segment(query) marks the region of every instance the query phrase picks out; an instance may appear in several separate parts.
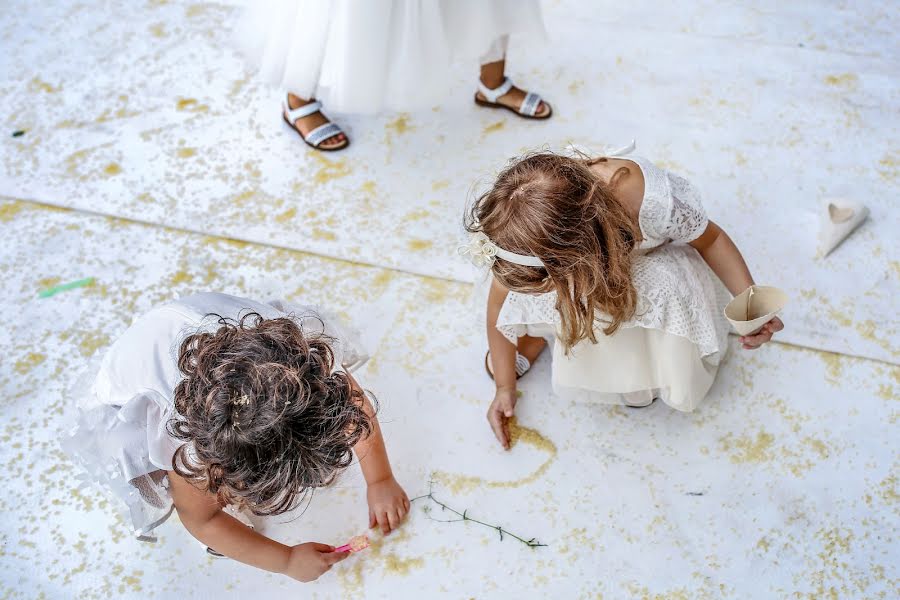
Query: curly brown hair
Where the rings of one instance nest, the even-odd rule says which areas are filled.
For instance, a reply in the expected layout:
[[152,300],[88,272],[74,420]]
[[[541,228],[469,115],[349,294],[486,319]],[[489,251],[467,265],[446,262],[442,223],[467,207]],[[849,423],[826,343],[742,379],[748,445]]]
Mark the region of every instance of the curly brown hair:
[[306,335],[292,318],[265,319],[257,313],[248,313],[236,321],[216,315],[219,327],[213,332],[201,331],[188,336],[181,345],[177,364],[183,377],[175,389],[175,407],[178,414],[168,423],[170,434],[186,443],[177,450],[173,466],[176,473],[202,489],[215,494],[220,502],[243,506],[260,515],[276,515],[295,508],[313,489],[329,484],[340,471],[352,463],[352,446],[373,431],[372,417],[366,412],[363,392],[353,387],[347,373],[333,371],[335,359],[328,337],[322,334]]
[[595,322],[602,321],[606,335],[614,333],[622,323],[632,317],[636,309],[637,294],[633,284],[631,254],[639,237],[639,228],[614,194],[614,189],[588,167],[593,162],[543,151],[515,159],[500,173],[492,187],[473,202],[465,217],[465,227],[470,232],[483,232],[496,244],[507,251],[536,256],[543,262],[544,268],[518,265],[498,258],[492,266],[493,276],[503,285],[513,291],[530,294],[557,291],[557,309],[560,313],[562,329],[559,335],[567,351],[578,342],[587,339],[596,342]]

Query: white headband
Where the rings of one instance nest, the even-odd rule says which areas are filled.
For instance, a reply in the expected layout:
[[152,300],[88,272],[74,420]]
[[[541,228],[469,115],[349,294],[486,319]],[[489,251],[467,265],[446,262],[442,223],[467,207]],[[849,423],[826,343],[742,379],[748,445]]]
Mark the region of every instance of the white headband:
[[519,265],[537,267],[545,267],[538,257],[518,254],[502,249],[489,239],[484,232],[475,232],[470,236],[469,243],[458,246],[458,253],[462,256],[466,257],[477,267],[491,267],[497,258]]

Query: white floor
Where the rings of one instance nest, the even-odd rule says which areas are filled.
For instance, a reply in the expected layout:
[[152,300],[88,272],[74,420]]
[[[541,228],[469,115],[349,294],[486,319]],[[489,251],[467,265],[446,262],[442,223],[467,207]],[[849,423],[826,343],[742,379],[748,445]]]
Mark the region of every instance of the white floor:
[[[499,598],[549,595],[568,598],[893,597],[899,594],[897,400],[900,391],[897,298],[900,287],[900,213],[897,209],[899,15],[886,4],[755,3],[753,8],[698,1],[685,5],[582,3],[565,0],[544,5],[553,45],[541,49],[513,43],[511,73],[549,98],[558,113],[550,123],[532,124],[471,107],[466,72],[444,106],[422,114],[342,118],[355,144],[338,158],[310,153],[279,124],[276,93],[254,81],[228,46],[228,26],[239,13],[230,4],[84,2],[60,8],[25,2],[10,3],[0,16],[0,118],[5,126],[0,157],[0,231],[0,269],[6,286],[0,305],[13,325],[0,336],[6,356],[0,363],[0,461],[9,478],[0,491],[0,597],[236,597]],[[69,388],[86,361],[125,328],[134,315],[174,295],[207,289],[328,304],[361,327],[374,358],[360,376],[383,402],[382,418],[397,475],[412,496],[426,493],[431,479],[438,499],[549,546],[533,550],[473,523],[434,523],[420,501],[403,529],[310,586],[210,558],[173,519],[153,547],[131,539],[110,503],[77,481],[77,471],[56,446],[72,415]],[[758,279],[793,293],[782,340],[814,349],[776,343],[755,354],[733,349],[706,404],[688,416],[657,405],[640,411],[570,404],[552,395],[545,358],[524,381],[519,423],[532,431],[508,454],[497,449],[483,416],[492,388],[481,367],[484,343],[468,301],[472,274],[454,255],[463,206],[472,185],[523,149],[574,141],[599,147],[635,137],[641,152],[701,183],[710,212],[743,247]],[[282,540],[340,542],[365,527],[364,484],[352,468],[335,487],[317,495],[306,514],[259,523],[267,534]],[[869,222],[828,259],[814,259],[817,206],[827,193],[863,198],[874,211]],[[38,300],[38,290],[90,275],[97,284]]]
[[[658,405],[641,411],[569,404],[552,395],[545,359],[524,381],[519,421],[542,437],[529,436],[508,454],[498,449],[483,417],[492,386],[480,367],[483,343],[468,311],[468,286],[273,249],[18,203],[3,203],[4,233],[23,242],[0,255],[8,291],[1,308],[17,322],[5,343],[2,459],[9,483],[0,490],[4,543],[2,582],[12,598],[129,596],[208,597],[223,591],[236,598],[263,590],[281,596],[331,598],[365,591],[365,597],[530,597],[544,593],[566,597],[682,595],[686,597],[771,597],[796,592],[818,598],[834,587],[842,597],[872,597],[896,584],[896,403],[900,370],[867,360],[776,345],[756,354],[734,351],[706,403],[689,416]],[[57,449],[56,439],[71,425],[72,377],[141,311],[174,295],[211,288],[264,298],[278,291],[292,300],[328,304],[365,329],[364,339],[376,356],[359,377],[383,401],[382,421],[397,474],[412,496],[426,493],[433,478],[436,497],[481,519],[549,545],[534,550],[473,525],[433,523],[419,504],[402,530],[309,587],[227,561],[211,561],[175,520],[163,526],[161,542],[151,546],[131,539],[115,511],[95,490],[79,486],[78,471]],[[265,532],[282,540],[338,542],[366,528],[364,485],[354,468],[333,489],[321,491],[303,516],[262,522]],[[86,276],[96,277],[97,285],[37,300],[36,290]]]

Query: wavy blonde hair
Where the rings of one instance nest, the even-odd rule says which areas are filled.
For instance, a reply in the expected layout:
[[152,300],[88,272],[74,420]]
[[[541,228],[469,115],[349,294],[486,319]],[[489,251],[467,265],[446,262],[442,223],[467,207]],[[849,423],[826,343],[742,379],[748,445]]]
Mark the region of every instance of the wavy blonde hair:
[[517,158],[499,174],[491,189],[476,199],[465,217],[465,227],[470,232],[483,232],[496,244],[507,251],[540,257],[545,268],[518,265],[498,258],[492,266],[493,276],[511,291],[532,294],[556,291],[562,329],[559,333],[567,352],[577,343],[586,339],[596,342],[595,324],[601,322],[604,334],[611,335],[636,312],[637,296],[632,279],[631,253],[639,237],[639,229],[614,193],[614,188],[600,179],[589,167],[592,161],[544,152]]

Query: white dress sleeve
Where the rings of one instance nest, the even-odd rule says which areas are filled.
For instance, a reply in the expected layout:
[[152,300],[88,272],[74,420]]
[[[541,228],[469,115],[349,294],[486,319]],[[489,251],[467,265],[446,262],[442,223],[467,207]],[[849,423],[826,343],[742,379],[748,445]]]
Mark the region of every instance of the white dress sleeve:
[[688,243],[694,241],[704,233],[708,224],[708,217],[702,203],[699,192],[696,187],[683,177],[667,171],[666,174],[669,191],[670,203],[670,209],[665,229],[665,237],[673,242]]
[[123,510],[125,518],[130,520],[135,534],[141,539],[154,540],[153,530],[172,513],[173,507],[165,471],[171,470],[173,456],[182,443],[168,435],[167,427],[171,414],[167,400],[150,391],[134,396],[121,406],[98,403],[86,410],[79,411],[75,427],[60,443],[71,459],[82,466],[82,480],[95,483],[116,501],[113,505]]
[[[684,244],[694,241],[703,234],[708,224],[708,217],[704,208],[697,188],[686,179],[671,172],[651,166],[642,165],[645,171],[645,195],[640,214],[640,225],[644,238],[654,245],[671,242]],[[651,181],[647,181],[648,177],[647,171],[651,172]]]
[[298,323],[305,334],[324,334],[334,340],[332,348],[335,353],[335,359],[336,365],[351,373],[367,362],[370,356],[361,340],[361,334],[357,329],[343,320],[335,313],[320,306],[308,306],[295,304],[283,299],[275,299],[267,303],[277,310],[292,318]]
[[527,335],[535,337],[547,337],[556,332],[560,324],[559,314],[556,308],[556,293],[552,292],[541,294],[523,294],[510,291],[503,304],[497,318],[496,327],[511,343],[516,344],[519,337]]

